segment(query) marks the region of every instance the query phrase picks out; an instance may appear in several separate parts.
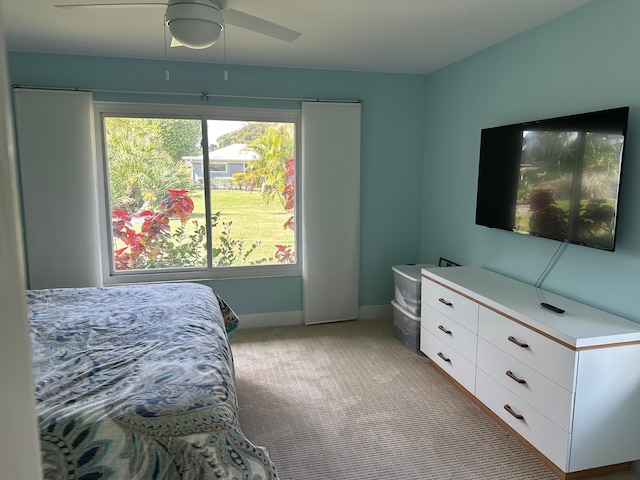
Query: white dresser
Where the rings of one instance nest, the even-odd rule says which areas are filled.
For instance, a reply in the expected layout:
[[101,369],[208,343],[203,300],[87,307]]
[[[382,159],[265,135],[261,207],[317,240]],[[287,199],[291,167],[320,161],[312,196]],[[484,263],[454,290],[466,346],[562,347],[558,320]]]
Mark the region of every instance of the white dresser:
[[[421,349],[437,367],[464,388],[473,399],[544,462],[558,476],[565,479],[580,478],[626,469],[628,462],[640,459],[640,324],[616,316],[478,267],[423,268],[421,330]],[[540,307],[542,301],[566,310],[562,314]]]

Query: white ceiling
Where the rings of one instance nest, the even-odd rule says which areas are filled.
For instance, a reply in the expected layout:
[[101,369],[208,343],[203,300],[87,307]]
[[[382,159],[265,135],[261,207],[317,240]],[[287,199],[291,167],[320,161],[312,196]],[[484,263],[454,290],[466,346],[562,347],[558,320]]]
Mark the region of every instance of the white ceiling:
[[[230,7],[301,32],[301,37],[291,44],[232,26],[226,28],[226,62],[230,64],[259,65],[385,72],[427,74],[586,4],[593,0],[253,0],[229,0]],[[165,48],[164,8],[80,9],[60,9],[53,6],[62,3],[105,3],[110,0],[4,0],[2,15],[8,50],[159,59],[165,59],[165,49],[169,60],[225,63],[225,48],[222,39],[209,49]],[[166,31],[166,45],[171,40]],[[114,0],[123,3],[130,0]]]

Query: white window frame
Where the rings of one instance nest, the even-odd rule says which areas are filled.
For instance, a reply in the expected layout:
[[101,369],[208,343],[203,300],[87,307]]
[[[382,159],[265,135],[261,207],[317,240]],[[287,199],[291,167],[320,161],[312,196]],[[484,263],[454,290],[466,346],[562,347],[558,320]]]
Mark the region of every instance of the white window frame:
[[[105,102],[94,102],[95,120],[95,133],[98,164],[100,217],[99,222],[100,237],[104,242],[106,248],[101,248],[103,279],[105,285],[148,282],[183,281],[291,276],[300,276],[302,272],[302,232],[300,179],[301,165],[301,110],[222,107],[207,107],[183,105],[149,104]],[[108,194],[108,170],[103,120],[105,116],[179,118],[201,120],[229,120],[249,122],[278,122],[295,124],[295,157],[296,161],[295,176],[296,188],[295,209],[296,214],[295,233],[296,264],[251,265],[245,266],[159,269],[148,271],[115,271],[113,266],[111,218]],[[205,130],[202,139],[207,140]]]

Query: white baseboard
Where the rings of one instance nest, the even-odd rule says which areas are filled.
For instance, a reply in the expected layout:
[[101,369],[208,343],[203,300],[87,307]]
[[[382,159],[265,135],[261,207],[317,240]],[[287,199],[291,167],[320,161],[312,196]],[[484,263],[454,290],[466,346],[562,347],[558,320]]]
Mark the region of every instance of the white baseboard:
[[[303,311],[290,311],[288,312],[279,312],[263,314],[249,314],[239,315],[240,321],[238,327],[240,329],[268,327],[302,325],[303,323]],[[359,320],[392,319],[392,308],[390,304],[389,305],[367,306],[359,308]]]

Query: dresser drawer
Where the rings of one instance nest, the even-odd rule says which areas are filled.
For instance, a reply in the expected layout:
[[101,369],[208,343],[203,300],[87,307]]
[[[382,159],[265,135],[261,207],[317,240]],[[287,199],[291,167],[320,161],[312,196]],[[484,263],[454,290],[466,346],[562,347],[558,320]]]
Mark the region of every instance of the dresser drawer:
[[483,339],[479,339],[478,344],[477,367],[515,394],[531,405],[565,431],[571,433],[572,425],[573,397],[572,393],[538,373],[530,367],[512,357]]
[[434,336],[453,348],[475,364],[476,360],[477,342],[477,334],[469,330],[450,318],[429,306],[424,306],[422,312],[422,318],[421,325]]
[[472,332],[477,333],[478,317],[478,304],[456,292],[432,281],[427,278],[423,278],[422,284],[421,301],[423,306],[427,305],[459,323]]
[[485,307],[480,307],[478,335],[510,355],[556,383],[570,392],[574,392],[574,380],[578,353],[540,334]]
[[476,369],[475,364],[471,362],[460,353],[434,336],[423,326],[421,330],[421,334],[420,343],[422,352],[432,361],[466,389],[474,394]]
[[[530,443],[551,461],[563,470],[567,472],[568,454],[571,435],[546,418],[533,407],[482,371],[478,370],[477,374],[476,397],[486,406]],[[506,410],[508,406],[514,414]],[[523,418],[515,418],[518,414]]]

